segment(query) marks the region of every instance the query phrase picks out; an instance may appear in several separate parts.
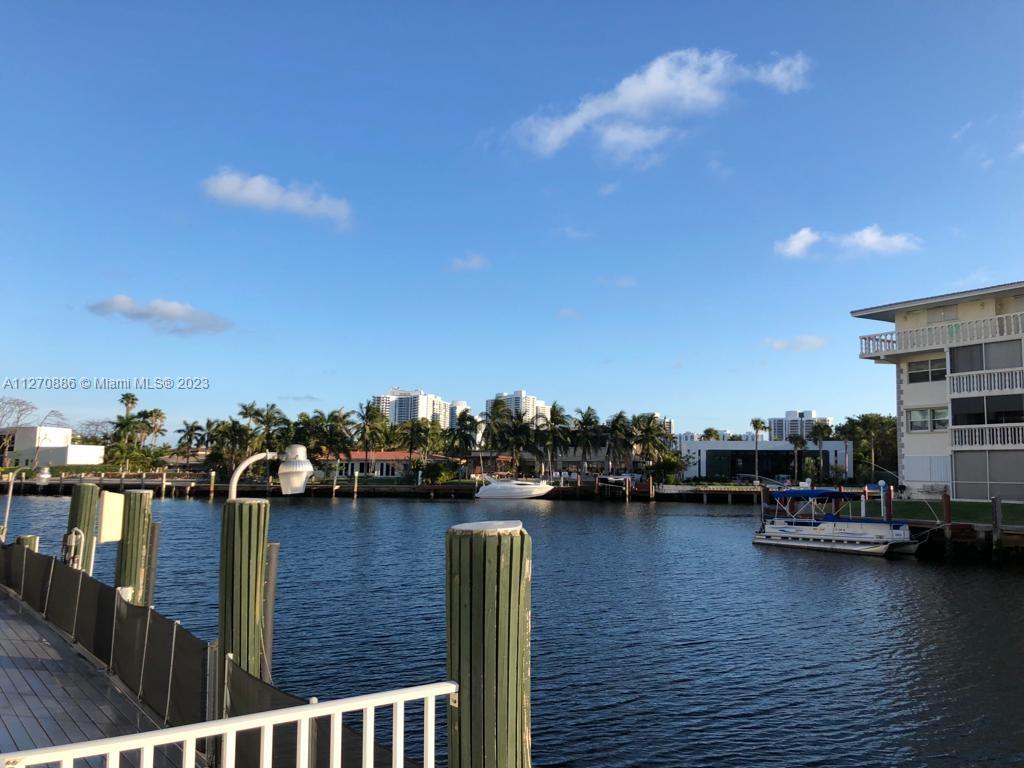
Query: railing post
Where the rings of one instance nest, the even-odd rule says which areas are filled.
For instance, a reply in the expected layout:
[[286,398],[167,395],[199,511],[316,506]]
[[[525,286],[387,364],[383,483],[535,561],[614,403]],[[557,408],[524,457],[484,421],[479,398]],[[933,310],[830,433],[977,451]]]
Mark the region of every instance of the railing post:
[[79,560],[81,570],[88,574],[92,574],[96,535],[96,520],[100,491],[99,486],[91,483],[80,483],[74,487],[72,494],[67,529],[68,534],[76,527],[84,533],[81,556]]
[[449,698],[449,765],[453,768],[490,768],[500,765],[510,768],[529,768],[531,762],[530,709],[530,638],[532,563],[532,540],[519,521],[467,523],[449,528],[446,539],[446,606],[449,679],[459,683],[459,693]]
[[1003,516],[1002,511],[1002,501],[1000,497],[991,497],[992,509],[992,562],[997,563],[1002,561],[1003,552],[1002,525]]

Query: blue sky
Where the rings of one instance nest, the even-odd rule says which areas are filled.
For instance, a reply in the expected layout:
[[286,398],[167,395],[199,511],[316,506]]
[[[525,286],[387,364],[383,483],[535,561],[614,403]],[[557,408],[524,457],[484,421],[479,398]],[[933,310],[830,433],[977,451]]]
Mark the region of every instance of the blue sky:
[[[857,360],[857,335],[882,329],[848,317],[852,308],[1021,278],[1024,225],[1024,5],[1017,3],[746,3],[520,4],[500,10],[465,4],[268,5],[28,4],[5,6],[0,19],[0,240],[9,349],[0,376],[199,376],[211,380],[207,392],[140,392],[140,407],[162,407],[172,421],[226,415],[241,401],[276,402],[286,410],[349,407],[390,386],[419,387],[480,409],[494,391],[521,388],[572,408],[591,404],[601,412],[659,410],[685,429],[740,428],[751,418],[808,406],[833,417],[894,407],[893,369]],[[28,392],[39,408],[60,408],[74,421],[114,414],[117,392]]]

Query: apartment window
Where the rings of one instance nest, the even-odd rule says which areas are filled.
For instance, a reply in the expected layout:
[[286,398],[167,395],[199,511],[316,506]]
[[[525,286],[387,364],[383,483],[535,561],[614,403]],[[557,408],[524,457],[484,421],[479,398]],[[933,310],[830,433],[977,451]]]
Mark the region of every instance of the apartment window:
[[913,409],[908,411],[908,431],[915,432],[942,431],[948,429],[949,419],[948,408],[944,407],[937,408]]
[[958,319],[957,306],[954,305],[945,306],[932,308],[927,311],[927,320],[928,324],[933,324],[956,321]]
[[991,424],[1024,423],[1024,395],[1001,395],[986,397],[987,423]]
[[1022,368],[1022,348],[1020,339],[1005,341],[988,343],[984,345],[985,369]]
[[985,403],[983,397],[969,397],[967,398],[956,398],[952,400],[952,422],[954,426],[984,425],[985,421]]
[[909,411],[909,423],[908,427],[910,432],[916,432],[929,431],[930,427],[930,414],[929,409],[913,409]]
[[960,373],[974,371],[979,371],[984,369],[984,357],[983,346],[980,344],[950,348],[950,367],[952,373]]
[[944,381],[946,378],[946,362],[944,358],[933,359],[933,360],[910,362],[908,365],[908,383],[918,383],[932,381]]

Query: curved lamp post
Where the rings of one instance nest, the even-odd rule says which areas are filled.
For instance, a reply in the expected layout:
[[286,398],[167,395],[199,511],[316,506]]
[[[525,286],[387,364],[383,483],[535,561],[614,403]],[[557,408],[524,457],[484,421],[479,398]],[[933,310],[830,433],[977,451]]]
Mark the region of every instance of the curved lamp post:
[[237,499],[237,489],[238,483],[244,471],[255,462],[262,460],[273,460],[277,459],[281,461],[278,471],[278,476],[282,494],[287,495],[302,493],[305,489],[306,483],[313,471],[313,466],[307,457],[307,450],[305,446],[297,444],[291,444],[281,453],[273,451],[258,453],[242,461],[232,474],[229,485],[228,501]]
[[7,534],[9,517],[12,501],[15,479],[18,473],[29,471],[30,467],[24,467],[12,470],[9,475],[8,489],[7,494],[3,524],[0,528],[0,543],[5,543]]

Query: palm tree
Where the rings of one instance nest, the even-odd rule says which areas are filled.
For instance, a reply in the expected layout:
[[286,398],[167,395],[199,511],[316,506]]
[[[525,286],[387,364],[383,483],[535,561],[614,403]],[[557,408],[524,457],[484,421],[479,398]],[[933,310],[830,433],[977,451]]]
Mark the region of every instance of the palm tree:
[[357,423],[355,433],[358,446],[364,451],[364,460],[369,468],[370,460],[370,453],[385,440],[388,424],[383,414],[371,401],[359,405],[356,412]]
[[178,448],[185,451],[186,463],[186,469],[190,469],[190,462],[193,448],[198,447],[203,435],[203,427],[196,421],[183,421],[183,427],[175,431],[181,436],[178,441]]
[[284,412],[275,404],[269,403],[263,408],[256,408],[252,413],[252,421],[257,428],[253,449],[256,450],[261,447],[265,450],[281,450],[284,446],[280,444],[281,431],[290,424]]
[[863,414],[857,420],[861,432],[868,441],[870,450],[871,478],[874,483],[876,476],[876,447],[878,442],[883,436],[886,429],[885,419],[880,414]]
[[515,410],[508,422],[506,440],[512,454],[512,472],[515,477],[518,473],[519,458],[522,451],[529,448],[533,441],[533,425],[525,416],[522,411]]
[[138,403],[138,399],[136,395],[130,392],[121,394],[119,401],[125,408],[125,416],[130,417],[132,412]]
[[765,421],[759,417],[755,417],[750,420],[750,425],[754,433],[755,455],[755,483],[759,482],[760,478],[759,473],[759,437],[761,433],[767,429],[767,425]]
[[712,441],[719,440],[721,436],[718,430],[712,427],[708,427],[703,431],[701,435],[700,440],[705,441]]
[[652,413],[646,413],[633,416],[633,440],[644,462],[649,466],[661,459],[670,448],[671,440],[671,435],[662,421]]
[[818,448],[819,456],[819,482],[823,480],[825,470],[823,442],[831,437],[833,431],[831,425],[823,421],[817,421],[812,426],[810,433],[811,439]]
[[632,431],[632,424],[624,412],[620,410],[610,418],[606,428],[608,451],[608,470],[612,471],[616,466],[625,466],[630,460],[633,448]]
[[481,415],[480,419],[484,425],[482,437],[483,443],[488,449],[500,452],[506,447],[508,431],[512,417],[512,413],[504,400],[497,399],[491,405],[490,410]]
[[572,423],[563,406],[556,401],[551,404],[548,416],[543,418],[544,424],[543,432],[545,437],[544,446],[547,452],[549,468],[553,470],[562,453],[572,444]]
[[449,430],[449,440],[450,448],[454,454],[467,459],[477,446],[478,422],[471,412],[467,410],[459,413],[455,423]]
[[799,466],[798,461],[799,451],[806,448],[807,443],[803,436],[798,434],[791,434],[786,438],[793,445],[794,455],[794,480],[799,481]]
[[834,430],[834,435],[837,439],[841,439],[844,443],[843,466],[842,474],[844,480],[847,475],[846,467],[849,465],[852,471],[853,467],[849,457],[849,444],[851,440],[855,438],[856,431],[851,418],[848,417],[846,422],[837,426]]
[[576,409],[577,416],[572,427],[571,440],[573,447],[579,451],[584,473],[587,471],[587,463],[594,450],[600,447],[602,440],[602,426],[596,410],[589,406],[585,409]]
[[148,436],[152,441],[152,446],[155,447],[157,437],[165,435],[167,431],[163,428],[166,421],[166,414],[159,408],[146,411],[146,421],[148,428]]
[[246,420],[246,424],[251,430],[254,420],[258,417],[259,410],[255,401],[248,403],[240,403],[238,415],[242,418]]

